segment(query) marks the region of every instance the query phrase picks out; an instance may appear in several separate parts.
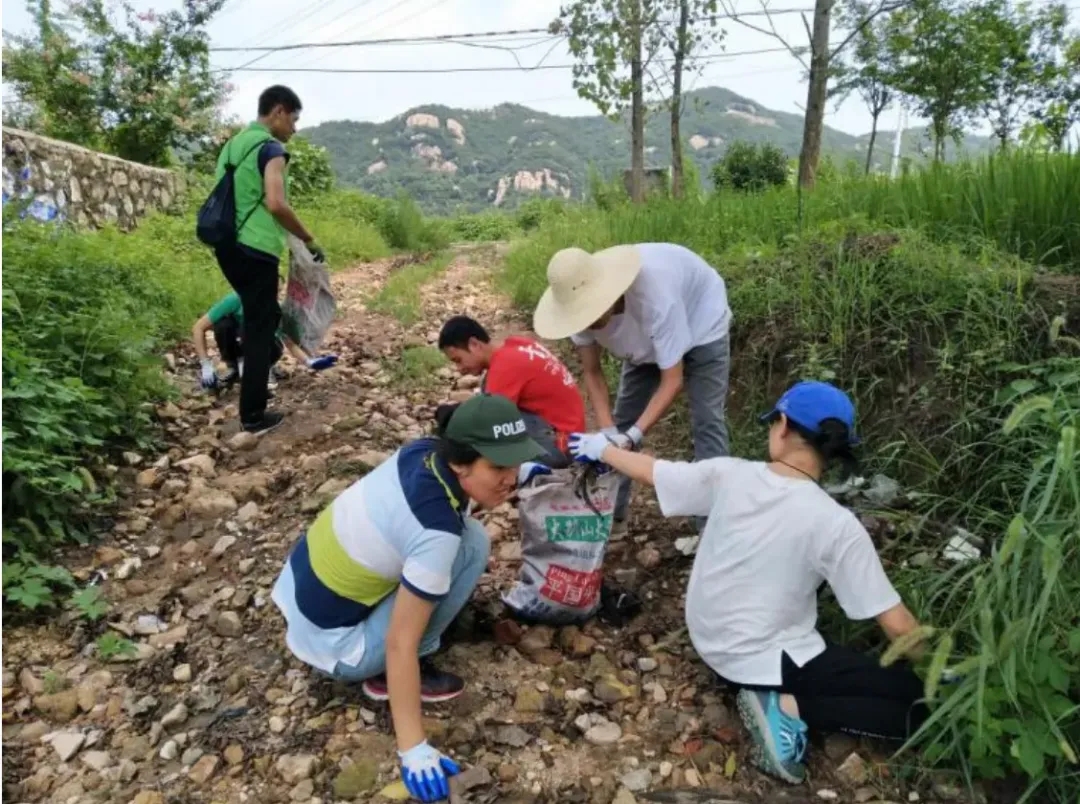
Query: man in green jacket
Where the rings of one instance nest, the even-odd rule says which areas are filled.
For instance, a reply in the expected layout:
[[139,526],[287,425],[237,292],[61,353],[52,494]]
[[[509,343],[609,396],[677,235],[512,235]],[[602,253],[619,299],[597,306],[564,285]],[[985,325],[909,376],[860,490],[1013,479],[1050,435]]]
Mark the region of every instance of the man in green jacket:
[[323,259],[323,253],[288,203],[288,155],[283,145],[293,136],[302,106],[299,97],[288,87],[276,85],[266,89],[259,97],[257,120],[230,139],[222,150],[217,163],[217,180],[224,176],[226,164],[235,165],[234,188],[236,207],[237,243],[217,248],[215,253],[223,274],[240,298],[245,322],[245,370],[241,379],[240,416],[243,429],[260,435],[281,424],[283,413],[267,410],[268,384],[276,333],[282,315],[278,301],[279,261],[286,245],[286,232],[290,232],[302,241],[317,259]]

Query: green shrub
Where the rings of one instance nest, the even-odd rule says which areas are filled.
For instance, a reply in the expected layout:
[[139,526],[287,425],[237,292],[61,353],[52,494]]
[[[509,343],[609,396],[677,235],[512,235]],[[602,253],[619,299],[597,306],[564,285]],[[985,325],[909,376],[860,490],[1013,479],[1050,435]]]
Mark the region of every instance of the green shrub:
[[384,206],[378,199],[348,190],[338,190],[302,200],[297,206],[297,213],[325,250],[333,270],[341,270],[359,262],[371,261],[388,255],[390,250],[380,233],[378,223],[382,215]]
[[567,212],[567,203],[559,199],[535,197],[527,200],[518,207],[515,216],[518,227],[523,231],[528,232],[537,228],[546,221],[563,217]]
[[489,242],[509,239],[519,232],[515,219],[505,212],[490,211],[481,213],[459,215],[447,221],[447,227],[448,237],[453,241]]
[[56,541],[82,537],[93,515],[111,498],[105,468],[113,450],[123,446],[148,448],[155,433],[147,403],[164,396],[167,388],[156,352],[162,344],[188,330],[193,320],[211,303],[224,284],[206,249],[199,251],[176,239],[177,227],[172,219],[153,219],[135,235],[124,235],[112,229],[89,235],[29,222],[10,226],[3,240],[4,279],[3,424],[4,546],[41,554]]
[[770,143],[762,143],[756,144],[736,141],[730,145],[724,155],[713,167],[711,175],[714,186],[719,190],[731,189],[742,192],[760,191],[772,187],[785,185],[788,180],[787,157],[780,148]]
[[402,194],[393,202],[387,203],[383,208],[379,223],[379,230],[386,242],[391,248],[409,251],[426,251],[437,250],[448,245],[448,233],[439,224],[426,220],[416,203],[406,195]]
[[290,140],[287,147],[289,158],[288,170],[290,182],[290,195],[295,200],[311,197],[330,192],[334,185],[334,176],[327,150],[323,147],[312,144],[304,136],[297,135]]

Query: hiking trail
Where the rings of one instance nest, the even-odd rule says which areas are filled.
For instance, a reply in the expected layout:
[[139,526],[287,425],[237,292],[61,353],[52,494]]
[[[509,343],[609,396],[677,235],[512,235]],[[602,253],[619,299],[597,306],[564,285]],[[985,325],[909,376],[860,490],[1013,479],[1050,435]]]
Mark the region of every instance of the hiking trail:
[[[238,431],[235,387],[216,398],[198,390],[193,351],[181,349],[167,360],[183,398],[160,408],[168,447],[162,455],[125,455],[125,496],[111,530],[87,547],[67,550],[62,559],[82,585],[99,580],[111,610],[95,623],[73,614],[33,619],[5,628],[3,698],[5,799],[24,802],[154,804],[193,802],[377,802],[396,777],[397,761],[387,706],[368,701],[358,689],[323,678],[293,658],[284,645],[284,622],[268,596],[297,533],[336,495],[407,440],[431,431],[435,406],[473,394],[477,378],[460,378],[433,347],[442,321],[456,313],[470,314],[497,335],[528,331],[529,324],[494,287],[493,276],[502,245],[457,248],[449,264],[418,287],[418,314],[413,325],[368,308],[407,257],[351,267],[332,276],[340,313],[322,349],[340,355],[337,367],[316,375],[288,360],[271,405],[288,414],[282,427],[260,438]],[[609,544],[605,573],[642,596],[645,611],[626,627],[523,627],[502,619],[499,593],[513,582],[521,558],[515,513],[509,505],[482,517],[492,538],[490,569],[444,642],[440,664],[467,679],[466,693],[449,704],[424,710],[428,735],[466,768],[455,784],[456,802],[777,802],[909,800],[881,764],[888,752],[841,734],[811,748],[808,784],[791,789],[762,776],[748,764],[747,741],[729,696],[697,658],[683,630],[682,602],[692,559],[675,550],[675,537],[693,533],[689,522],[661,520],[652,494],[638,492],[627,534]],[[131,641],[135,654],[102,659],[95,640],[110,631]],[[958,791],[936,784],[921,800],[949,798]]]

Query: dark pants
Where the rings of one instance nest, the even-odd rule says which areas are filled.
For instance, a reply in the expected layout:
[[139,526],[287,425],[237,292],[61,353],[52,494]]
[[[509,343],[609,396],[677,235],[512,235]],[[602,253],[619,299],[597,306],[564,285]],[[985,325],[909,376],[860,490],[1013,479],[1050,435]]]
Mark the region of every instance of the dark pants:
[[531,437],[545,450],[544,454],[536,459],[536,461],[555,469],[565,468],[571,464],[571,457],[559,447],[559,435],[554,428],[538,415],[523,412],[522,417],[526,425],[526,432]]
[[839,732],[893,740],[905,740],[918,729],[927,716],[928,710],[923,702],[923,683],[907,664],[900,662],[882,668],[876,658],[844,646],[827,643],[826,650],[800,668],[785,652],[782,658],[782,682],[780,687],[758,687],[727,682],[730,686],[757,689],[772,689],[792,695],[797,703],[800,717],[812,732]]
[[[239,321],[231,314],[220,319],[213,327],[215,341],[223,361],[233,370],[238,370],[238,360],[244,356],[244,331]],[[283,346],[281,341],[275,337],[271,355],[271,365],[275,364],[283,355]]]
[[281,314],[278,298],[278,286],[279,280],[277,262],[270,257],[259,258],[237,246],[219,249],[216,255],[223,274],[240,298],[244,315],[244,344],[245,368],[241,382],[240,415],[242,423],[258,423],[265,412],[268,396],[268,385],[276,332]]
[[[684,386],[689,408],[695,461],[728,455],[728,435],[725,412],[728,389],[730,354],[729,338],[725,336],[719,340],[690,349],[683,358]],[[614,422],[621,432],[634,424],[644,411],[660,383],[660,368],[655,364],[633,365],[624,361],[613,414]],[[614,515],[616,521],[626,521],[631,493],[631,479],[625,476],[620,484]],[[697,517],[696,522],[699,534],[704,527],[706,517]]]

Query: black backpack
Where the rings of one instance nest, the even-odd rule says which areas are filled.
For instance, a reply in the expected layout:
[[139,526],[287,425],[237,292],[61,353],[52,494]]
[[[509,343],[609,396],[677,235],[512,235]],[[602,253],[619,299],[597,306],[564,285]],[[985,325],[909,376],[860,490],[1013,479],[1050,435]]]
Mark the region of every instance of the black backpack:
[[[224,174],[216,184],[206,200],[200,208],[196,217],[196,234],[199,240],[206,245],[215,248],[234,244],[239,233],[263,200],[264,193],[244,217],[239,226],[236,224],[235,171],[239,165],[256,150],[272,138],[266,138],[259,141],[245,152],[242,158],[234,164],[227,160]],[[224,147],[231,148],[232,141]]]

